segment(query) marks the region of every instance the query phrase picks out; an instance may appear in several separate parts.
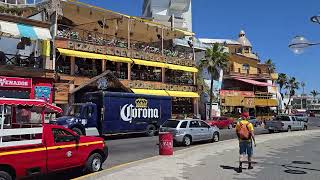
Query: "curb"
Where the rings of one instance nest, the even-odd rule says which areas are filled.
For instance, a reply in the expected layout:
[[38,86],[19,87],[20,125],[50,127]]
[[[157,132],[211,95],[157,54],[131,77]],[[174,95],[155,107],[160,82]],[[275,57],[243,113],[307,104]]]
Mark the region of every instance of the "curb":
[[[87,178],[91,178],[93,179],[98,176],[102,174],[107,172],[118,171],[126,167],[127,168],[132,166],[133,165],[134,165],[146,162],[153,161],[158,159],[167,158],[167,156],[163,156],[158,155],[151,157],[134,161],[133,161],[115,166],[109,168],[95,173],[89,174],[83,176],[77,177],[79,178],[74,178],[74,180],[82,180]],[[224,143],[235,141],[237,141],[237,139],[227,139],[229,140],[225,140],[214,143],[211,143],[203,144],[187,148],[178,150],[173,153],[176,154],[180,154],[185,153],[185,152],[199,149],[214,145],[218,145]],[[263,134],[257,135],[256,134],[257,137],[262,136],[270,136],[275,135],[278,137],[276,138],[288,137],[298,135],[298,136],[304,131],[296,131],[294,132],[289,133],[291,134],[286,134],[289,136],[283,136],[279,135],[284,133]],[[313,133],[320,132],[319,128],[314,130],[309,130],[305,132],[309,132],[306,134],[311,134]]]

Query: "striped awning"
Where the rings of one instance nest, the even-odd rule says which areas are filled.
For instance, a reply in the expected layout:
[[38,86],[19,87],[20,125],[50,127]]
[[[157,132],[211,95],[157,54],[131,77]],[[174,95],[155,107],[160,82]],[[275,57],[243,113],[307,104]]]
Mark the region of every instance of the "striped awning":
[[3,33],[13,36],[18,37],[25,37],[29,38],[33,40],[40,39],[45,40],[52,39],[49,29],[40,27],[32,26],[24,24],[15,23],[6,21],[1,21],[0,19],[0,32]]

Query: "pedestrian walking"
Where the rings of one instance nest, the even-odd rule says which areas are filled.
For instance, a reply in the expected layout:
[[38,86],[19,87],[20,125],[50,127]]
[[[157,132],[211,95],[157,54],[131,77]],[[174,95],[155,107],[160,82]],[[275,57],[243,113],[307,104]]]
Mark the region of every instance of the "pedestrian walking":
[[254,134],[254,126],[248,121],[249,119],[249,113],[247,112],[243,112],[241,115],[241,120],[237,123],[236,128],[236,133],[238,137],[239,141],[239,155],[240,153],[239,160],[239,168],[238,172],[241,173],[242,171],[242,165],[245,157],[247,154],[248,160],[248,169],[253,169],[252,163],[253,147],[252,147],[254,142],[255,147],[256,145]]

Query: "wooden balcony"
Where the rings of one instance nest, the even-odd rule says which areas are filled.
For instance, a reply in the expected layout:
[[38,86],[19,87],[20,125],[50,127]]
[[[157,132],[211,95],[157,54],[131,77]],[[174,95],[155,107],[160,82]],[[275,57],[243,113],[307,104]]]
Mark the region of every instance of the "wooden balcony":
[[273,79],[272,74],[265,73],[257,74],[240,73],[235,72],[231,71],[227,71],[229,72],[225,72],[224,77],[225,79],[236,78],[254,79]]
[[243,96],[240,95],[236,96],[221,96],[221,105],[224,106],[233,106],[233,107],[237,106],[250,108],[259,107],[275,107],[279,104],[278,103],[276,99],[272,99],[269,97],[257,96],[257,95],[252,97],[248,96]]
[[63,25],[59,25],[59,30],[56,39],[56,47],[61,48],[95,53],[125,57],[166,63],[194,67],[196,62],[193,59],[193,55],[191,52],[173,51],[167,49],[163,49],[163,55],[161,48],[153,45],[142,42],[131,40],[130,43],[130,47],[128,47],[128,43],[126,39],[122,39],[115,37],[110,37],[104,34],[100,34],[98,33],[76,28],[71,28]]

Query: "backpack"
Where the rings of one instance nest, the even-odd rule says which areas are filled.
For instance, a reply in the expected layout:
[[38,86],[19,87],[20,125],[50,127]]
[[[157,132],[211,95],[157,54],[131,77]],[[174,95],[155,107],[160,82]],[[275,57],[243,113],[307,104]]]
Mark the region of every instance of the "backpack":
[[251,134],[247,126],[249,125],[249,123],[245,124],[244,124],[240,122],[240,129],[238,133],[239,133],[240,139],[245,140],[249,140],[250,138],[250,134]]

